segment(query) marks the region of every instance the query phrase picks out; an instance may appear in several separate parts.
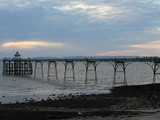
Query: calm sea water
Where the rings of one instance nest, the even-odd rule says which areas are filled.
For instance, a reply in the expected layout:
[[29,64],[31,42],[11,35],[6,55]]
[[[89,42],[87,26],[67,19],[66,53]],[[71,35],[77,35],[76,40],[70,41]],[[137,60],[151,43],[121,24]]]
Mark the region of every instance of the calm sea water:
[[[110,91],[107,89],[111,88],[113,79],[113,69],[111,65],[107,63],[100,63],[97,68],[98,82],[99,83],[95,85],[95,81],[93,80],[94,76],[94,73],[90,71],[88,76],[88,84],[86,85],[84,84],[85,80],[85,67],[83,63],[77,63],[75,67],[76,82],[75,80],[74,83],[72,79],[67,79],[65,84],[63,80],[64,76],[64,67],[63,63],[59,63],[58,66],[58,79],[57,81],[54,77],[47,81],[47,65],[45,62],[44,67],[44,78],[39,77],[38,75],[36,79],[32,77],[23,77],[7,76],[3,76],[2,73],[2,63],[0,63],[0,100],[2,103],[6,103],[23,102],[27,100],[25,99],[33,99],[37,100],[46,99],[49,97],[53,99],[57,96],[59,95],[68,94],[78,94],[76,93],[83,94],[89,94],[96,93],[94,94],[103,93],[107,93]],[[128,66],[126,70],[127,80],[128,84],[132,85],[139,84],[144,84],[151,83],[152,81],[152,75],[153,75],[151,67],[143,63],[140,63],[136,62],[138,63],[133,63]],[[120,74],[118,74],[118,80],[121,81],[123,76]],[[71,71],[69,71],[67,75],[69,76],[71,75]],[[55,93],[55,97],[49,96]],[[157,78],[157,82],[160,82],[159,78]]]

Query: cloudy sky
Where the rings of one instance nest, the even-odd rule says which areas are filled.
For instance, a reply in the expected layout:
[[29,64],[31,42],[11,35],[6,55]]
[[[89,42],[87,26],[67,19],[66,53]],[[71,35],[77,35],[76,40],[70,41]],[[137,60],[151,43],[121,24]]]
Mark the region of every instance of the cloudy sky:
[[21,53],[23,57],[44,56],[99,56],[131,55],[152,56],[156,55],[160,57],[160,0],[0,0],[0,58],[13,56],[13,55],[17,50]]

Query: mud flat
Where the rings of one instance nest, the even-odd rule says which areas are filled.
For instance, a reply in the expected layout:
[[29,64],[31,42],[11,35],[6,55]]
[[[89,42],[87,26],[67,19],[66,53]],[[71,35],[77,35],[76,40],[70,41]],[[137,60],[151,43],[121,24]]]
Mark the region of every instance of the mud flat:
[[160,85],[159,83],[157,84],[140,85],[128,86],[116,87],[112,89],[111,88],[111,93],[107,94],[96,94],[84,95],[86,94],[78,95],[73,95],[71,94],[62,96],[57,99],[54,100],[50,99],[40,101],[28,100],[30,101],[26,103],[6,104],[1,104],[0,107],[0,119],[10,120],[13,119],[40,120],[44,120],[44,119],[48,120],[55,119],[82,119],[80,118],[86,119],[90,119],[87,117],[100,119],[99,117],[106,119],[106,118],[110,119],[114,118],[121,119],[128,117],[134,118],[135,117],[155,114],[160,112]]

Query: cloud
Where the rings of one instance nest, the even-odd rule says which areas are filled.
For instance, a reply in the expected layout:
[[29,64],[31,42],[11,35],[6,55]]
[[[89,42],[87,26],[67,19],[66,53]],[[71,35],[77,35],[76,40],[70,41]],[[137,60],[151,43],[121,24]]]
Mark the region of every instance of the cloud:
[[13,48],[28,49],[40,47],[51,47],[55,48],[56,47],[60,47],[64,46],[64,44],[56,42],[51,42],[37,41],[22,41],[18,42],[7,42],[2,44],[1,47],[4,48]]
[[25,6],[30,5],[30,1],[26,0],[25,1],[19,0],[0,0],[0,5],[4,5],[0,7],[6,7],[8,5],[14,4],[15,6],[20,7],[27,7]]
[[151,42],[146,44],[141,45],[143,44],[132,45],[130,46],[134,48],[147,49],[159,49],[160,51],[160,41],[153,41],[155,42]]
[[127,12],[126,8],[124,11],[122,8],[110,6],[106,4],[98,4],[100,3],[93,4],[92,2],[92,4],[88,2],[79,2],[81,1],[77,2],[78,1],[74,2],[69,2],[66,4],[54,7],[52,8],[57,9],[65,13],[69,14],[74,15],[76,14],[89,16],[90,18],[94,18],[96,20],[107,19],[105,18],[109,19],[112,19],[120,16]]
[[160,56],[160,51],[159,50],[151,49],[147,49],[133,48],[128,48],[128,49],[116,51],[111,51],[107,52],[99,53],[96,55],[105,56]]
[[90,21],[107,20],[126,20],[132,13],[132,16],[135,16],[136,13],[128,7],[125,6],[125,3],[131,3],[131,1],[129,0],[124,0],[120,2],[116,0],[112,1],[107,1],[103,0],[97,1],[98,0],[84,1],[86,2],[79,0],[68,0],[70,1],[63,0],[59,1],[43,0],[24,0],[26,1],[20,0],[8,0],[2,1],[0,0],[0,4],[8,6],[7,9],[11,9],[11,6],[9,5],[13,5],[19,8],[24,9],[28,8],[27,9],[35,7],[40,7],[45,9],[51,12],[56,12],[60,14],[63,14],[63,17],[67,16],[72,17],[76,16],[80,20],[84,18]]
[[160,5],[160,0],[154,0],[153,3],[157,5]]
[[154,28],[150,28],[144,31],[146,33],[152,34],[155,35],[160,35],[160,27],[152,27]]
[[[142,48],[141,44],[142,45],[146,45],[145,43],[153,42],[153,40],[160,40],[160,28],[159,24],[160,22],[159,9],[158,0],[91,0],[87,1],[83,0],[19,0],[0,0],[0,39],[1,37],[0,43],[4,43],[0,49],[4,50],[6,55],[8,54],[16,48],[19,48],[23,51],[33,54],[43,53],[44,55],[48,52],[49,54],[53,47],[54,51],[50,53],[56,54],[73,55],[90,55],[93,53],[100,53],[100,55],[125,55],[154,54],[156,50],[152,48],[152,53],[149,53],[150,48]],[[55,42],[51,47],[52,40],[53,38],[62,42],[60,46],[54,46]],[[59,49],[54,49],[56,47],[62,47],[65,45],[63,43],[68,43],[73,46],[67,48]],[[47,40],[47,42],[39,43],[39,45],[33,41],[36,40]],[[31,40],[35,44],[27,44],[27,40]],[[30,48],[36,48],[33,52],[29,51]],[[82,49],[82,51],[77,51],[74,49]],[[25,39],[26,41],[20,41]],[[122,46],[127,46],[126,48]],[[139,46],[132,46],[137,45]]]
[[139,56],[137,55],[142,56],[156,56],[154,55],[159,56],[160,54],[160,41],[153,41],[155,42],[151,42],[144,44],[139,44],[131,45],[123,46],[122,49],[121,48],[118,52],[117,50],[113,51],[98,53],[98,55],[103,56]]
[[121,50],[119,51],[112,51],[108,52],[98,53],[98,55],[103,56],[127,56],[138,55],[139,50]]

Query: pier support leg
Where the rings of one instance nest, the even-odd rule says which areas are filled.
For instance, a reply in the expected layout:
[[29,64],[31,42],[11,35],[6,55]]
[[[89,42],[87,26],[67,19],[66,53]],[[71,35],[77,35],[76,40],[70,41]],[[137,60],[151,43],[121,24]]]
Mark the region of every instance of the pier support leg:
[[67,67],[67,63],[65,63],[65,67],[64,76],[64,82],[66,82],[66,75]]
[[[88,80],[88,73],[89,71],[93,71],[94,72],[94,76],[95,84],[98,84],[97,71],[97,65],[95,61],[87,61],[85,65],[86,65],[86,71],[85,80],[85,84],[87,84]],[[91,68],[92,68],[92,69],[91,70]]]
[[86,71],[85,80],[85,84],[87,84],[88,76],[88,65],[86,65]]
[[[74,82],[75,80],[75,64],[77,64],[73,61],[65,61],[64,66],[65,66],[64,77],[64,81],[65,83],[67,78],[72,78]],[[70,76],[67,76],[67,73],[69,73],[69,71],[73,71],[72,72]]]
[[153,83],[157,82],[156,81],[156,72],[157,71],[153,70]]
[[37,62],[35,62],[34,73],[34,78],[36,78],[37,65]]
[[158,71],[160,68],[160,62],[154,62],[153,65],[152,70],[153,68],[153,83],[156,83],[156,76],[159,75],[160,75],[160,73],[158,73]]
[[[48,70],[47,79],[49,82],[50,77],[56,77],[56,81],[58,79],[57,68],[57,62],[55,61],[49,61],[48,64]],[[52,67],[52,65],[53,65],[53,66]],[[51,73],[52,73],[52,74],[51,75]]]
[[9,61],[9,76],[11,73],[11,66],[10,68],[11,64],[11,61]]
[[74,69],[75,65],[73,64],[72,65],[73,78],[73,81],[75,81],[75,67]]
[[7,74],[6,73],[6,61],[3,61],[3,75]]
[[49,82],[50,72],[50,61],[48,64],[48,70],[47,79]]
[[116,74],[117,68],[115,64],[114,68],[114,72],[113,81],[113,88],[116,83]]
[[97,73],[97,67],[96,63],[94,63],[94,67],[95,75],[95,84],[98,84]]
[[[123,61],[116,61],[113,66],[114,68],[113,84],[113,88],[114,86],[115,88],[116,84],[121,84],[125,86],[127,85],[126,74],[126,66],[127,66],[125,62]],[[122,82],[116,80],[120,79],[121,75],[120,77],[121,74],[123,76],[122,81]]]
[[43,66],[43,62],[41,62],[41,67],[42,75],[42,79],[44,77]]
[[33,70],[32,61],[30,61],[29,66],[29,72],[30,70],[29,74],[32,75],[33,75]]
[[36,61],[35,64],[34,73],[34,77],[35,79],[37,75],[39,75],[43,78],[44,77],[43,68],[43,62],[41,61]]

